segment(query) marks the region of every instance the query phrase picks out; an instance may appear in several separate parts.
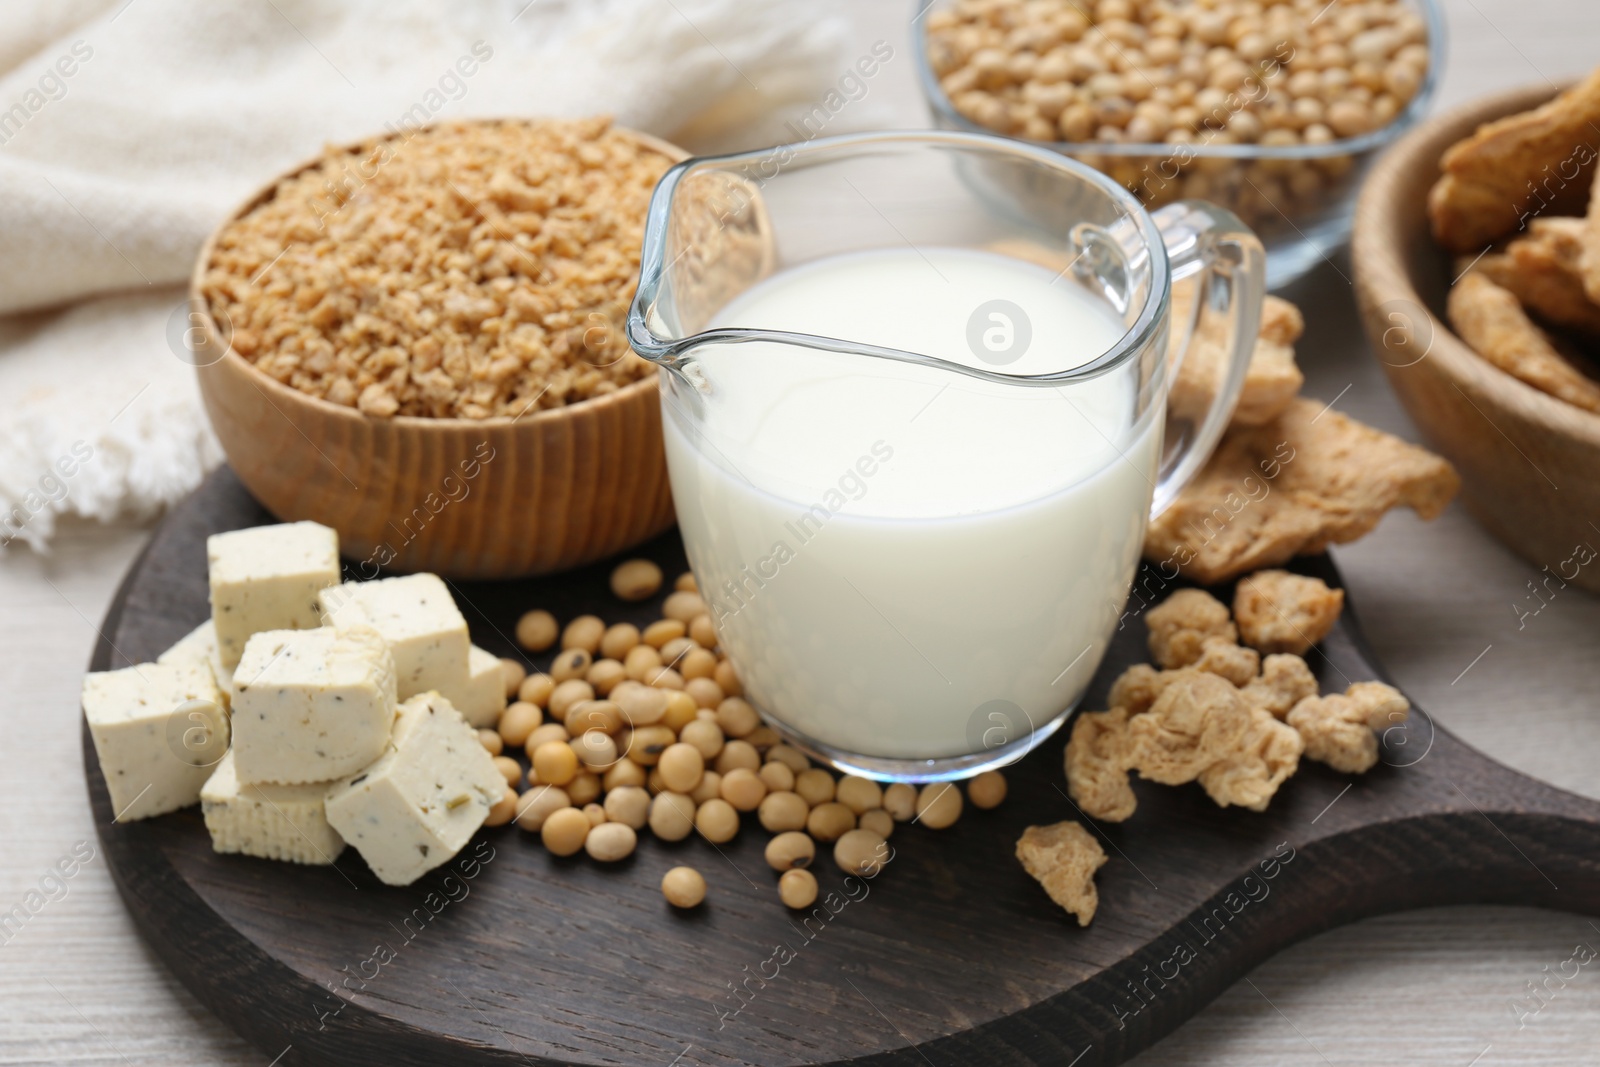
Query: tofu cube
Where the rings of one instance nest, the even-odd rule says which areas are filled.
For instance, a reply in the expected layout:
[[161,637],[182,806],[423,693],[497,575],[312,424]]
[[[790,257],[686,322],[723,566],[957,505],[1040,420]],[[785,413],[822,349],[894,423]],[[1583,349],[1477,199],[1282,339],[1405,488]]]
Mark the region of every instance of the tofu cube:
[[464,681],[455,685],[439,687],[439,691],[463,716],[473,727],[493,727],[507,705],[504,668],[498,656],[472,645],[469,650],[469,671]]
[[490,807],[504,795],[505,780],[465,719],[438,693],[426,693],[402,704],[387,753],[360,773],[330,788],[326,801],[327,821],[360,853],[380,880],[391,885],[407,885],[454,857],[484,822]]
[[318,865],[332,864],[346,845],[327,822],[323,802],[330,783],[293,784],[245,784],[238,780],[231,751],[217,766],[199,795],[205,822],[217,853],[236,853],[289,862]]
[[387,645],[376,631],[364,627],[345,630],[325,629],[259,632],[250,638],[234,678],[233,735],[236,774],[242,782],[291,784],[332,781],[362,769],[383,753],[388,742],[396,705],[393,661]]
[[366,625],[378,631],[389,643],[394,656],[399,700],[432,690],[460,690],[469,673],[469,638],[467,624],[444,582],[436,575],[424,573],[367,582],[349,582],[321,591],[319,598],[324,624],[339,627]]
[[240,529],[207,538],[211,607],[220,659],[225,669],[237,666],[250,635],[263,631],[309,629],[322,625],[317,599],[318,592],[339,582],[338,538],[334,530],[310,521]]
[[82,685],[82,704],[117,821],[131,821],[170,812],[197,803],[203,785],[229,747],[229,724],[222,695],[205,663],[148,663],[120,670],[87,674]]
[[160,655],[155,662],[159,664],[203,664],[209,668],[224,698],[224,709],[230,705],[232,694],[231,682],[233,671],[222,665],[216,642],[215,631],[212,621],[208,619]]
[[156,662],[160,664],[178,663],[209,664],[216,646],[215,633],[211,620],[207,619],[164,652],[158,656]]

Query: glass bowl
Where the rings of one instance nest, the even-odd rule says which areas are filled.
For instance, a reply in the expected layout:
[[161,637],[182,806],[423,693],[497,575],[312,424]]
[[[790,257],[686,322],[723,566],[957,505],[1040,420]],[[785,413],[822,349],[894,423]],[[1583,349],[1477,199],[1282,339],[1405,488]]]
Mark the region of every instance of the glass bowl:
[[[1095,167],[1121,182],[1150,210],[1179,199],[1201,199],[1230,209],[1257,232],[1268,252],[1268,285],[1277,290],[1299,277],[1349,240],[1357,194],[1365,174],[1383,148],[1419,121],[1431,106],[1441,77],[1445,51],[1445,20],[1437,0],[1411,0],[1410,6],[1422,17],[1427,27],[1428,68],[1414,95],[1390,123],[1371,132],[1326,143],[1279,146],[1193,142],[1186,144],[1032,141]],[[957,0],[913,0],[912,37],[919,80],[937,128],[1009,137],[958,113],[933,70],[928,53],[925,20],[929,14],[952,7]]]

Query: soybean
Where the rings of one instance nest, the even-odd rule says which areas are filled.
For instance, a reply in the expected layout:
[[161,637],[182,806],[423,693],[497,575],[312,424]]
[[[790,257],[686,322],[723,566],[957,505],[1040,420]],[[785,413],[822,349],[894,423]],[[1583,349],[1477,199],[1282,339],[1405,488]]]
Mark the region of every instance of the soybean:
[[683,691],[695,702],[698,707],[715,709],[726,699],[720,687],[708,676],[690,676],[685,672],[679,672],[684,674],[685,680]]
[[636,831],[626,824],[615,822],[607,822],[591,828],[583,845],[590,857],[599,862],[618,862],[633,853],[637,843]]
[[861,813],[858,817],[858,827],[865,830],[869,830],[881,837],[886,839],[892,835],[895,824],[891,816],[882,807]]
[[835,843],[834,858],[839,868],[848,874],[872,876],[878,873],[888,858],[888,849],[885,839],[870,830],[857,828],[842,834]]
[[652,799],[648,819],[648,824],[653,834],[661,840],[670,842],[682,840],[693,831],[696,812],[696,805],[688,796],[668,791],[659,793]]
[[831,774],[821,768],[813,768],[802,771],[796,775],[794,791],[814,807],[834,800],[836,791],[835,781]]
[[592,770],[606,770],[618,761],[618,756],[616,742],[611,736],[598,730],[590,730],[572,739],[570,744],[581,763]]
[[715,768],[725,775],[731,771],[741,769],[748,770],[753,776],[761,765],[761,757],[755,748],[743,740],[730,740],[725,742],[716,757]]
[[658,764],[663,781],[669,789],[675,792],[687,793],[699,782],[705,769],[705,762],[700,750],[691,744],[680,742],[668,746],[662,753]]
[[676,742],[677,738],[671,729],[663,725],[651,725],[634,728],[623,750],[626,756],[643,767],[650,768],[656,766],[665,750]]
[[544,821],[540,831],[542,841],[547,850],[558,856],[571,856],[582,848],[591,828],[590,821],[579,808],[567,807],[551,813]]
[[779,880],[779,896],[785,906],[797,910],[809,907],[816,901],[818,893],[818,885],[815,877],[809,870],[796,868],[785,872]]
[[818,842],[833,842],[845,833],[856,827],[855,814],[842,804],[835,802],[827,802],[812,808],[807,818],[806,829]]
[[633,559],[624,562],[613,570],[610,580],[610,586],[614,594],[622,600],[631,602],[643,600],[655,594],[662,584],[663,575],[660,567],[652,561],[644,559]]
[[758,805],[758,819],[764,828],[772,832],[794,831],[804,829],[811,809],[799,795],[788,791],[776,791],[768,794]]
[[785,744],[780,743],[771,747],[766,754],[766,760],[771,761],[781,762],[790,768],[797,776],[811,767],[809,761],[799,750]]
[[526,744],[528,737],[543,721],[543,713],[537,705],[523,701],[518,701],[508,706],[498,722],[498,732],[503,744],[516,747]]
[[550,696],[548,710],[552,719],[564,722],[570,710],[580,703],[594,699],[595,695],[593,687],[586,681],[574,676],[559,683]]
[[778,762],[766,762],[758,769],[758,775],[770,791],[792,791],[795,780],[795,774],[785,765]]
[[580,649],[592,656],[599,649],[601,640],[606,628],[604,621],[593,615],[583,615],[572,620],[562,632],[561,645],[563,650]]
[[556,681],[549,675],[541,672],[528,675],[519,688],[518,693],[518,699],[541,708],[545,706],[554,687]]
[[761,725],[759,716],[751,705],[738,696],[728,696],[720,702],[717,708],[717,722],[727,736],[738,738],[746,737]]
[[551,813],[571,807],[571,799],[564,789],[551,785],[540,785],[530,789],[518,799],[515,817],[517,824],[523,829],[535,832],[540,830]]
[[742,684],[734,667],[728,660],[722,660],[717,666],[712,677],[729,697],[739,696],[743,693]]
[[606,771],[601,782],[609,800],[610,792],[631,787],[640,788],[641,793],[648,777],[644,769],[631,759],[623,758]]
[[697,592],[689,591],[677,591],[668,595],[663,604],[662,613],[666,619],[679,622],[686,627],[689,622],[699,616],[707,613],[707,605]]
[[492,759],[497,769],[501,772],[508,786],[515,787],[520,784],[522,777],[521,765],[514,759],[504,756],[497,756]]
[[588,770],[582,770],[565,786],[575,805],[586,805],[598,799],[601,793],[600,777]]
[[609,700],[589,700],[570,708],[564,721],[567,728],[575,737],[593,731],[609,735],[615,735],[623,726],[623,716],[619,707]]
[[723,732],[714,720],[710,719],[697,718],[684,726],[679,732],[680,741],[695,748],[705,760],[715,759],[722,750],[724,745]]
[[917,805],[917,789],[908,783],[892,783],[884,790],[883,807],[895,822],[906,822],[915,817]]
[[743,812],[755,811],[765,798],[767,790],[765,785],[752,769],[740,767],[723,773],[719,787],[719,795],[737,810]]
[[718,797],[706,801],[698,807],[695,818],[695,828],[710,841],[715,844],[721,844],[731,840],[737,834],[739,827],[739,815],[728,802]]
[[543,784],[565,786],[576,777],[579,767],[579,759],[568,743],[552,740],[542,744],[531,754],[533,772]]
[[702,614],[691,620],[689,624],[689,636],[704,648],[709,649],[716,647],[719,642],[710,614]]
[[552,663],[550,674],[553,680],[558,684],[566,681],[583,679],[593,664],[592,655],[583,649],[570,649],[559,654]]
[[968,798],[975,807],[984,810],[993,809],[1003,801],[1007,793],[1007,782],[1003,775],[996,771],[987,771],[973,778],[967,785]]
[[815,841],[805,833],[791,831],[778,834],[769,841],[764,853],[766,861],[773,869],[782,872],[797,868],[809,867],[815,856]]
[[513,787],[507,786],[500,800],[491,807],[484,821],[483,826],[494,827],[505,825],[514,817],[517,805],[518,795]]
[[559,722],[547,722],[535,728],[528,736],[523,746],[530,758],[535,750],[541,745],[550,741],[567,741],[570,735],[565,726]]
[[599,650],[604,657],[621,661],[640,641],[640,630],[631,623],[619,623],[608,627],[602,636]]
[[706,801],[721,796],[721,775],[714,770],[707,769],[704,773],[699,782],[688,794],[698,806]]
[[704,877],[695,869],[685,866],[678,866],[667,871],[663,876],[661,883],[661,890],[668,903],[674,907],[686,909],[695,907],[702,903],[706,895],[706,883]]
[[516,623],[515,634],[518,645],[531,652],[540,652],[549,648],[556,640],[559,630],[557,620],[550,612],[542,610],[533,610],[523,614]]
[[683,622],[671,619],[661,619],[645,628],[642,634],[642,640],[645,645],[659,652],[668,642],[684,636],[687,628]]
[[609,696],[616,688],[627,680],[626,670],[620,660],[608,658],[594,661],[584,677],[600,696]]
[[849,808],[858,816],[864,812],[882,806],[883,790],[876,782],[857,776],[846,776],[838,782],[835,792],[835,798]]
[[646,790],[637,786],[619,786],[608,790],[604,799],[604,810],[609,820],[629,826],[636,830],[641,829],[647,824],[651,800]]
[[516,696],[527,675],[526,668],[520,661],[508,658],[502,658],[500,662],[505,681],[505,694],[508,700]]
[[918,822],[932,829],[944,829],[954,824],[960,817],[962,810],[962,798],[960,789],[948,782],[936,782],[925,785],[919,793],[917,800]]

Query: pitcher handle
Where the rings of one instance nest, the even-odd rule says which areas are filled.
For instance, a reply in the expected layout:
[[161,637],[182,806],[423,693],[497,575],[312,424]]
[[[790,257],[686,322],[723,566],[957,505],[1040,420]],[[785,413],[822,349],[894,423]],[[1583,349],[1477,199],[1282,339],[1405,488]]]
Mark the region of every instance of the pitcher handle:
[[1172,322],[1172,330],[1187,329],[1187,338],[1166,372],[1169,391],[1184,363],[1197,345],[1197,327],[1207,306],[1221,313],[1227,326],[1223,349],[1227,359],[1221,384],[1208,409],[1198,421],[1168,418],[1166,441],[1151,510],[1152,519],[1166,510],[1209,458],[1229,422],[1240,395],[1259,330],[1265,286],[1265,252],[1257,236],[1231,212],[1206,202],[1190,200],[1176,202],[1151,213],[1162,235],[1174,283],[1200,272],[1193,312],[1187,324]]

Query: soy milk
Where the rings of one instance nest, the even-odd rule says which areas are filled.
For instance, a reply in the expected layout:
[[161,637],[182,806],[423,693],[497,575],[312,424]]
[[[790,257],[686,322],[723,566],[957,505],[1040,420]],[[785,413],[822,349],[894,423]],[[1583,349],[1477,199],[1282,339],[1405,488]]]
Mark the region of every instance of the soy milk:
[[[996,709],[1019,709],[1037,729],[1078,700],[1116,627],[1142,544],[1160,448],[1159,404],[1136,421],[1132,376],[1116,372],[1062,389],[992,384],[962,373],[769,341],[698,345],[684,371],[694,387],[664,381],[664,438],[678,517],[694,570],[751,701],[812,741],[859,755],[916,759],[969,754],[1018,737],[995,737]],[[1081,366],[1113,347],[1125,331],[1120,319],[1093,295],[1039,267],[981,251],[909,248],[830,257],[779,273],[747,291],[721,312],[713,326],[789,331],[932,355],[965,366],[1027,376]]]

